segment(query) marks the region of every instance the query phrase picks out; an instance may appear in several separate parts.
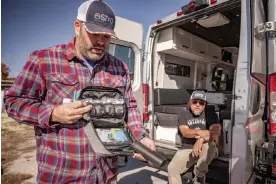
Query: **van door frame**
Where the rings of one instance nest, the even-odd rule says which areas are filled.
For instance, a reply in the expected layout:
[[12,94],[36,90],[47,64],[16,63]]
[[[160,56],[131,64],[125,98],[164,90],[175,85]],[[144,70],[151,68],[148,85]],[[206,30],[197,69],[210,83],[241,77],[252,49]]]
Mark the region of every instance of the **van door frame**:
[[248,118],[248,105],[250,94],[249,72],[251,59],[251,37],[252,33],[251,28],[251,8],[250,4],[251,0],[241,0],[241,25],[240,38],[239,53],[238,60],[235,79],[237,79],[234,85],[235,99],[232,107],[233,111],[231,121],[233,126],[232,130],[231,151],[231,157],[229,165],[230,169],[230,179],[229,183],[234,184],[242,184],[244,181],[244,177],[246,165],[247,143],[247,134],[245,126]]
[[[232,138],[230,167],[230,175],[229,179],[231,184],[237,184],[248,183],[254,171],[254,154],[256,142],[260,139],[262,139],[264,126],[262,118],[264,112],[265,92],[265,86],[257,76],[253,76],[251,72],[257,72],[261,71],[260,66],[255,66],[257,62],[255,61],[264,61],[266,65],[266,39],[261,40],[257,40],[254,30],[258,25],[266,21],[264,17],[260,17],[262,9],[261,5],[262,1],[260,0],[256,1],[250,0],[243,0],[241,8],[241,31],[239,53],[238,63],[235,78],[237,79],[234,86],[234,96],[232,112]],[[256,84],[259,88],[260,96],[253,95]],[[252,133],[250,127],[256,126],[259,132]],[[250,107],[254,104],[258,106],[254,113]],[[258,52],[260,56],[256,59],[256,52]],[[254,103],[257,99],[258,104]],[[258,101],[259,97],[261,101]],[[250,158],[251,151],[252,153]]]

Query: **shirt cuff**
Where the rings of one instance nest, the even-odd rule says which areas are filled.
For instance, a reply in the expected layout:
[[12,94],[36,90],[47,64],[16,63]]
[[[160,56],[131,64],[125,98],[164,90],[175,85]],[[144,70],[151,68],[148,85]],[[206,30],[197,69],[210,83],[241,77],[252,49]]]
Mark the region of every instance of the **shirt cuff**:
[[39,109],[40,112],[38,113],[39,115],[38,120],[39,118],[39,123],[42,127],[47,128],[54,128],[58,125],[60,124],[57,122],[51,122],[50,119],[53,111],[56,106],[50,105],[42,105],[44,106]]
[[139,142],[140,141],[144,138],[146,137],[149,138],[148,134],[145,129],[140,129],[139,132],[135,132],[134,135],[134,139]]

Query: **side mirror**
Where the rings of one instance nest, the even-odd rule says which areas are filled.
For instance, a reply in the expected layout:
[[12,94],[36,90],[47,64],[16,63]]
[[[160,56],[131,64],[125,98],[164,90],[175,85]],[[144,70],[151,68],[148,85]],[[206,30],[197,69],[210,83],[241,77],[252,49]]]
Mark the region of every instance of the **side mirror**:
[[222,78],[223,74],[223,68],[217,67],[215,67],[213,71],[212,80],[213,81],[218,81],[219,79],[219,82]]

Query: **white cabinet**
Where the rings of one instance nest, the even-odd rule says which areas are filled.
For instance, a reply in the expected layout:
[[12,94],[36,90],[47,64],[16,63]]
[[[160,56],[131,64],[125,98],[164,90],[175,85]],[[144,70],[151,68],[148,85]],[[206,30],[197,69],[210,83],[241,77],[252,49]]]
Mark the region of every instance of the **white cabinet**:
[[197,53],[198,54],[206,55],[207,51],[207,42],[204,42],[206,41],[200,39],[196,37],[193,37],[193,51]]
[[197,36],[183,30],[183,29],[176,27],[171,27],[160,32],[158,38],[156,51],[175,56],[195,61],[205,62],[218,63],[224,63],[220,60],[222,60],[222,48]]
[[175,28],[174,31],[174,42],[177,48],[177,49],[186,50],[191,50],[193,46],[192,41],[192,36],[189,34],[188,34],[182,30],[178,28]]
[[207,55],[208,56],[212,58],[212,59],[221,60],[221,56],[222,58],[221,53],[222,49],[219,47],[215,45],[210,43],[208,46]]
[[195,53],[200,54],[209,59],[213,61],[216,60],[216,61],[220,61],[221,59],[221,49],[220,47],[213,44],[212,43],[202,39],[195,36],[193,36],[193,50]]

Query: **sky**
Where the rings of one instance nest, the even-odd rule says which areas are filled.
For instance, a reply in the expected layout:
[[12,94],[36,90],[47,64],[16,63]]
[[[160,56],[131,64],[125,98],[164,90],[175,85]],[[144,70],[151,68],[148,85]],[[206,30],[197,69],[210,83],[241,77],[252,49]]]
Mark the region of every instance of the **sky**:
[[[9,77],[16,77],[26,62],[29,56],[34,50],[41,49],[57,45],[58,44],[66,43],[73,38],[74,34],[73,27],[73,23],[77,15],[77,9],[84,0],[49,0],[45,1],[31,0],[2,0],[1,17],[1,61],[6,64],[11,69]],[[112,7],[116,15],[142,24],[144,29],[144,39],[150,25],[172,13],[179,11],[183,5],[187,4],[189,0],[103,0],[106,2]]]

